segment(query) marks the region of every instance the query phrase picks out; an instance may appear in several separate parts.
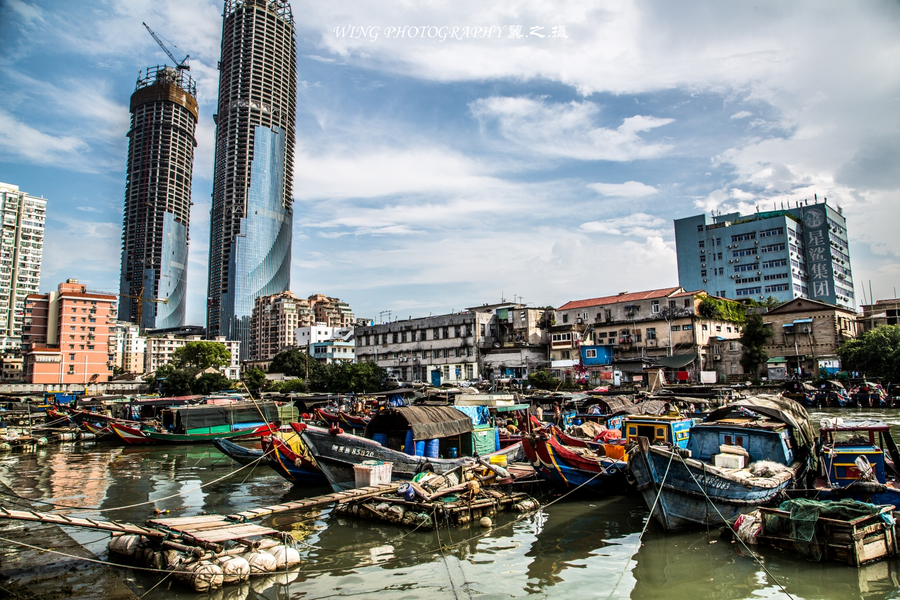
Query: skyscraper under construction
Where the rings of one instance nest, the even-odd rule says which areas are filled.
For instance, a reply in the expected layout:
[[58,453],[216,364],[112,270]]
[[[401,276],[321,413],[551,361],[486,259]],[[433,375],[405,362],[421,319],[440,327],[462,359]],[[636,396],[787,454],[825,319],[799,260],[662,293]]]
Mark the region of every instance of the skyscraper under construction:
[[296,45],[291,10],[287,0],[225,0],[221,53],[216,137],[215,166],[212,200],[207,315],[208,334],[241,341],[242,359],[248,351],[249,323],[256,297],[287,291],[290,281],[292,210],[292,167],[295,141],[296,75]]
[[144,76],[139,76],[130,104],[131,118],[127,165],[120,291],[119,319],[133,322],[144,328],[164,328],[184,325],[185,316],[186,276],[191,198],[192,167],[198,111],[195,83],[182,68],[158,66],[148,68]]

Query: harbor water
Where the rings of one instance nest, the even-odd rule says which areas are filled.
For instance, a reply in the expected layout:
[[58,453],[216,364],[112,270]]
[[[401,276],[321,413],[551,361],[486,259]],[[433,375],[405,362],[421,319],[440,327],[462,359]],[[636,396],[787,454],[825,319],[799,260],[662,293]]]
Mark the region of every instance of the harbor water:
[[[639,495],[603,497],[563,497],[533,514],[499,514],[490,531],[477,526],[428,532],[332,516],[329,508],[277,514],[259,523],[290,533],[298,541],[303,561],[297,572],[252,579],[249,585],[228,587],[206,595],[190,592],[179,583],[167,581],[151,590],[164,576],[120,567],[115,571],[135,593],[148,599],[332,598],[336,597],[379,598],[614,598],[682,600],[764,598],[842,599],[851,598],[883,599],[900,597],[900,560],[892,559],[857,569],[840,563],[818,563],[772,549],[758,549],[756,557],[714,529],[667,535],[653,522],[647,524],[648,511]],[[155,516],[180,517],[211,513],[225,514],[329,492],[328,488],[297,490],[264,465],[241,469],[211,447],[122,447],[92,442],[40,448],[34,452],[5,454],[0,460],[0,478],[18,497],[2,496],[2,506],[47,511],[52,505],[73,507],[72,515],[140,523]],[[854,410],[812,411],[814,424],[825,416],[880,418],[892,424],[895,437],[900,440],[900,411]],[[67,533],[100,558],[106,558],[109,537],[101,532],[66,528]],[[6,544],[0,551],[1,570],[15,564],[19,550]],[[39,534],[30,543],[42,546]]]

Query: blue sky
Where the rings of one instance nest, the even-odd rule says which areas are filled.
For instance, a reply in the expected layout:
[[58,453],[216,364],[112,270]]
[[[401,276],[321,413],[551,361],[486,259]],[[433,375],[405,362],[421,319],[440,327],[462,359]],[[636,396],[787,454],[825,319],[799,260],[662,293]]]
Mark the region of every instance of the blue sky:
[[[818,196],[841,206],[848,221],[857,300],[870,282],[876,298],[892,297],[900,282],[900,9],[898,2],[670,2],[666,1],[376,2],[336,0],[327,3],[291,1],[297,27],[299,80],[295,171],[292,291],[302,296],[320,292],[349,301],[357,315],[374,318],[387,309],[400,318],[442,313],[503,299],[557,306],[569,300],[677,285],[672,219],[715,210],[746,212]],[[115,291],[118,284],[129,100],[139,70],[167,59],[141,25],[143,20],[190,58],[200,105],[192,200],[188,322],[204,324],[213,146],[222,2],[199,0],[0,0],[0,180],[49,199],[42,290],[74,276],[93,289]],[[340,35],[347,26],[365,27],[366,36]],[[404,26],[417,28],[417,37],[398,37]],[[520,26],[522,37],[510,37],[511,26]]]

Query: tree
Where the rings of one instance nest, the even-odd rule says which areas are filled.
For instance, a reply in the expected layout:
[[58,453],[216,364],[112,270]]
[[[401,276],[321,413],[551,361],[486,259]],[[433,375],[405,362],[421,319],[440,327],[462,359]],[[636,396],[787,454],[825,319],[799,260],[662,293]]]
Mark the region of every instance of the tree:
[[900,382],[900,325],[883,325],[863,333],[859,338],[847,341],[837,350],[844,369],[858,371],[874,377],[880,377],[887,381],[894,382]]
[[203,395],[208,395],[234,387],[232,381],[220,373],[216,372],[214,373],[204,373],[194,377],[191,386],[191,390],[194,394]]
[[335,362],[324,366],[318,379],[312,386],[314,390],[325,391],[332,393],[359,393],[374,392],[380,390],[387,374],[385,370],[374,363],[366,362],[357,363],[341,362]]
[[561,382],[555,378],[547,371],[537,371],[528,375],[528,381],[531,386],[538,389],[554,390],[558,388]]
[[747,314],[740,340],[743,350],[740,361],[745,373],[758,377],[759,366],[768,360],[768,355],[763,348],[774,335],[770,328],[765,325],[761,315],[756,312],[751,312]]
[[177,369],[170,364],[159,368],[155,374],[155,379],[159,386],[159,393],[163,396],[180,396],[192,394],[192,386],[194,379],[194,372],[187,370]]
[[302,379],[292,379],[290,380],[279,381],[272,384],[267,388],[267,391],[282,393],[303,392],[307,391],[307,387],[305,383]]
[[312,379],[317,374],[321,367],[319,363],[309,357],[307,353],[295,348],[279,352],[274,358],[269,367],[269,373],[281,373],[285,375]]
[[259,390],[265,387],[267,382],[266,377],[266,373],[257,367],[252,367],[245,372],[243,378],[249,388]]
[[231,355],[225,345],[218,342],[197,341],[188,343],[173,352],[171,362],[174,367],[179,369],[192,368],[202,370],[212,367],[217,369],[229,364],[231,360]]

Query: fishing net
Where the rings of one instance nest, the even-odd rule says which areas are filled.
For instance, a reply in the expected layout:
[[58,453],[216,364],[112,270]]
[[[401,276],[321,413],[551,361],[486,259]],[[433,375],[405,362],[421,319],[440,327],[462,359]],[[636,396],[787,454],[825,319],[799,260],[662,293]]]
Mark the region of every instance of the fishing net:
[[796,499],[782,502],[777,509],[790,515],[765,514],[765,527],[766,535],[793,539],[801,552],[817,560],[821,559],[822,549],[816,538],[818,518],[824,518],[842,521],[850,521],[857,518],[876,515],[882,511],[882,506],[846,499],[838,501],[821,501],[806,499]]

